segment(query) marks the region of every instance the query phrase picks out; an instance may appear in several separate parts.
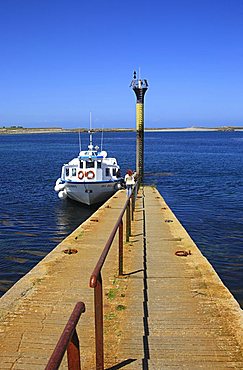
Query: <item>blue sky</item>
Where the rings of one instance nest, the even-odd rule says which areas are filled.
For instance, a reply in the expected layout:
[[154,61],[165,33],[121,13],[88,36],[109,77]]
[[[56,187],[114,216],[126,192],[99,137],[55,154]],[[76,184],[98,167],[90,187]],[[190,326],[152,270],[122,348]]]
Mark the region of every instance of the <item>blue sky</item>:
[[94,127],[135,127],[135,95],[129,87],[134,69],[141,69],[141,76],[149,81],[149,89],[145,98],[145,127],[171,127],[243,125],[243,0],[237,0],[144,0],[140,1],[126,0],[121,1],[113,0],[0,0],[0,125],[22,125],[26,127],[44,127],[49,126],[72,127],[87,127],[91,110]]

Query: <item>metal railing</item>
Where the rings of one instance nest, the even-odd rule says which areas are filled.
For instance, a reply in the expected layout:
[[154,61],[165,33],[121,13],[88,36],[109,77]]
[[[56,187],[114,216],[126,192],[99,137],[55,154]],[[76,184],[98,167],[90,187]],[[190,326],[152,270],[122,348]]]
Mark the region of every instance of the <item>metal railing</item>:
[[[130,197],[126,201],[124,206],[110,235],[106,243],[102,253],[96,265],[90,278],[90,287],[94,288],[94,297],[95,319],[95,335],[96,357],[96,370],[104,370],[104,346],[103,319],[103,292],[101,271],[114,239],[117,231],[119,228],[119,236],[118,249],[119,253],[118,264],[119,276],[123,276],[123,216],[126,211],[126,242],[128,242],[131,234],[131,219],[133,219],[133,214],[135,206],[135,199],[137,192],[137,182]],[[132,199],[132,205],[130,204]]]
[[76,330],[76,326],[82,313],[86,312],[85,311],[85,304],[82,302],[78,302],[75,307],[69,319],[59,340],[50,358],[45,370],[57,370],[61,363],[64,355],[67,349],[68,370],[81,370],[80,350],[79,341]]

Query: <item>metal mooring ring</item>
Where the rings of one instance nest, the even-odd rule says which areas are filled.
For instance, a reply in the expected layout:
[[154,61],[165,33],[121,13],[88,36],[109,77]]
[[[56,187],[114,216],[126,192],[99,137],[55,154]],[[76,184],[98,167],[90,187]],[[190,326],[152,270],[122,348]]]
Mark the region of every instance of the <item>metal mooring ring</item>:
[[175,255],[180,256],[184,256],[185,257],[192,254],[191,253],[189,250],[188,252],[183,250],[178,250],[180,251],[176,251],[175,254]]
[[78,253],[78,250],[76,249],[67,248],[69,249],[65,249],[63,252],[66,254],[74,254]]

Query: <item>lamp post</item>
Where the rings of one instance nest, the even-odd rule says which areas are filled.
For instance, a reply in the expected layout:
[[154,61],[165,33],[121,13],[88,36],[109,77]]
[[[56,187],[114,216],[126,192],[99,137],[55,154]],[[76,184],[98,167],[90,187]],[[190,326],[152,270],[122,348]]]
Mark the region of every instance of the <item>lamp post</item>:
[[143,184],[144,168],[144,97],[146,92],[148,88],[148,83],[146,79],[143,80],[137,77],[136,71],[134,71],[133,79],[130,86],[133,90],[136,96],[136,171],[139,177],[139,182]]

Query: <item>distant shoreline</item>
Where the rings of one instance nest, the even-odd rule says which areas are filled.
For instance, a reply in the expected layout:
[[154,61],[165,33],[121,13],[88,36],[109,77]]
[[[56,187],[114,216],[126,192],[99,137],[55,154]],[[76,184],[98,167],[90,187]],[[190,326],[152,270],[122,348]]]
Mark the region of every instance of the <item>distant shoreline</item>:
[[[77,129],[51,128],[37,128],[9,127],[0,128],[0,135],[13,134],[26,134],[57,133],[61,133],[84,132],[88,132],[88,129]],[[210,128],[206,127],[196,127],[174,128],[145,128],[145,132],[200,132],[223,131],[243,131],[243,126],[223,126],[221,127]],[[105,132],[136,132],[136,129],[128,128],[108,128],[103,130]],[[93,129],[94,132],[99,132],[103,129]]]

